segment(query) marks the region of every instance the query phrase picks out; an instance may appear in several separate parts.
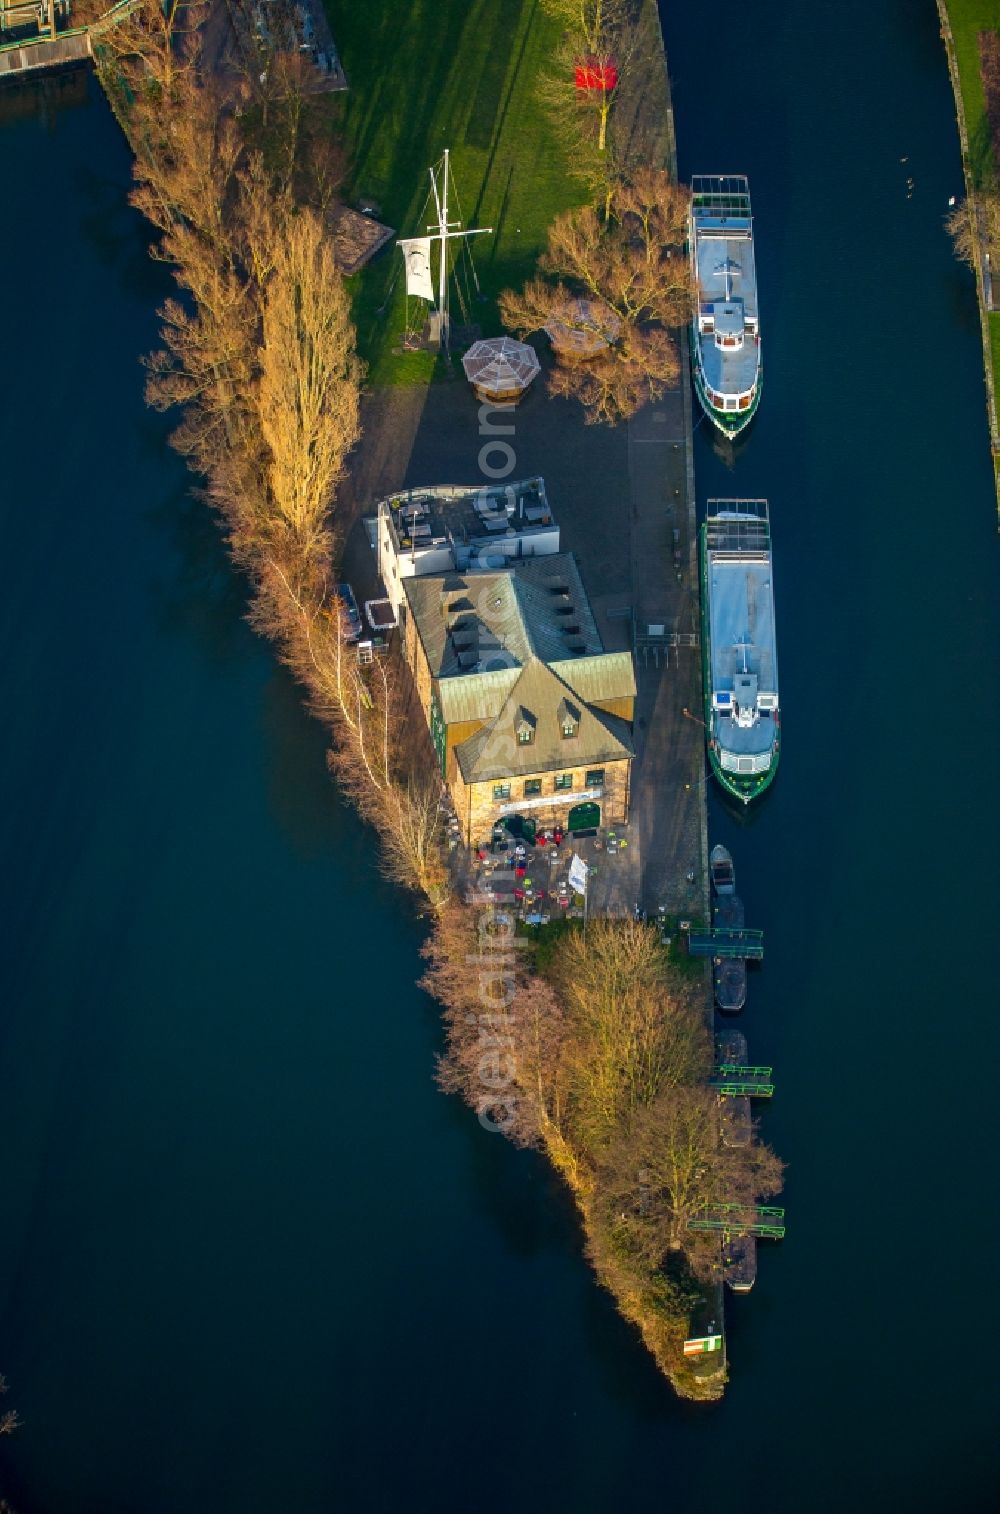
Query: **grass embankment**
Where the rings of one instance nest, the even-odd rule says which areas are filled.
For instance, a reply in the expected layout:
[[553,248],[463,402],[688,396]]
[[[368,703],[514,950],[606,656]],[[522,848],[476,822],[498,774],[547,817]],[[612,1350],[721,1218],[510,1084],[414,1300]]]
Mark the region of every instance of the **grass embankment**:
[[[459,203],[452,215],[466,226],[493,227],[492,233],[474,239],[473,256],[484,300],[463,288],[466,312],[452,292],[452,319],[456,324],[477,323],[487,335],[500,332],[495,303],[499,290],[530,277],[555,215],[586,200],[585,188],[568,173],[564,150],[539,98],[539,72],[556,45],[557,27],[534,0],[469,0],[463,5],[443,5],[437,0],[325,0],[351,89],[342,98],[340,124],[352,165],[347,190],[350,204],[366,198],[376,203],[381,218],[403,235],[421,235],[431,219],[428,170],[448,146]],[[432,377],[435,359],[425,352],[398,353],[407,315],[400,257],[392,247],[352,281],[359,347],[374,383],[422,383]],[[422,301],[410,300],[411,326],[424,308]]]
[[[966,136],[963,151],[969,196],[994,197],[998,191],[998,166],[994,140],[995,124],[991,122],[987,103],[980,38],[985,32],[1000,35],[1000,0],[939,0],[939,8],[950,24]],[[992,377],[990,414],[994,468],[1000,502],[1000,437],[996,435],[995,399],[1000,389],[1000,313],[984,310],[984,360]],[[979,299],[983,303],[981,280],[977,269],[976,274]]]
[[978,37],[980,33],[1000,30],[1000,0],[944,0],[944,6],[951,24],[969,142],[969,165],[974,189],[995,187],[996,177],[980,62]]

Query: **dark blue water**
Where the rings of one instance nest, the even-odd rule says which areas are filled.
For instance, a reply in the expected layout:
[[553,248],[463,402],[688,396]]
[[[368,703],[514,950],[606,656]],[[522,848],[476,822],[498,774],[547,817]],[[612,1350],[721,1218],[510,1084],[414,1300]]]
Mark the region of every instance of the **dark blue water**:
[[[321,734],[301,714],[296,692],[242,622],[243,601],[208,520],[142,397],[138,357],[155,343],[155,306],[170,290],[127,206],[127,148],[96,90],[83,107],[2,126],[4,255],[25,281],[3,293],[0,508],[4,549],[0,851],[0,1095],[7,1157],[0,1171],[0,1366],[24,1425],[0,1446],[0,1490],[22,1514],[504,1509],[551,1510],[978,1510],[988,1507],[996,1320],[985,1293],[998,1229],[991,1193],[990,980],[993,749],[1000,739],[988,689],[997,629],[994,520],[972,284],[951,262],[940,219],[960,180],[947,79],[930,2],[811,7],[760,0],[719,22],[665,7],[683,171],[747,170],[757,210],[767,370],[765,398],[751,442],[729,474],[699,432],[698,493],[766,493],[773,507],[786,747],[778,783],[748,827],[713,815],[713,832],[732,846],[751,917],[767,931],[768,958],[744,1018],[754,1057],[775,1063],[780,1089],[765,1130],[789,1161],[789,1238],[765,1254],[755,1294],[731,1309],[732,1386],[721,1407],[677,1404],[580,1260],[574,1220],[539,1161],[513,1152],[432,1088],[437,1016],[415,986],[420,932],[407,902],[378,882],[365,834],[327,786]],[[753,95],[706,97],[706,52],[738,61]]]

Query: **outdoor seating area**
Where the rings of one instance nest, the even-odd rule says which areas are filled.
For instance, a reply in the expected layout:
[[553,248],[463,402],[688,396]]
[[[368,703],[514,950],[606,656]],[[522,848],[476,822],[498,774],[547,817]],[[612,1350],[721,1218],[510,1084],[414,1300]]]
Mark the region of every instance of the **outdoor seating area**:
[[[497,822],[490,837],[483,840],[470,856],[471,869],[466,889],[467,902],[480,905],[501,904],[527,925],[543,926],[558,918],[583,919],[585,911],[585,897],[570,883],[570,870],[575,855],[587,864],[590,881],[595,882],[602,869],[615,867],[629,846],[628,827],[600,828],[583,836],[560,828],[537,832],[532,839],[512,832],[504,822]],[[457,851],[461,844],[460,828],[456,817],[448,820],[452,849]]]

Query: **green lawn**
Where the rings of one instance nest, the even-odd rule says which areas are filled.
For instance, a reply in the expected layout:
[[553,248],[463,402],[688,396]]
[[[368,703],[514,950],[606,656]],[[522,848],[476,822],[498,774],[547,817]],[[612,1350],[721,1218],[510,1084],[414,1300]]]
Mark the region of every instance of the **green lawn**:
[[1000,31],[1000,0],[945,0],[954,40],[969,139],[972,174],[977,187],[987,187],[996,180],[996,169],[991,150],[979,63],[978,34],[983,31]]
[[988,320],[989,324],[992,363],[994,379],[995,393],[1000,403],[1000,312],[989,312]]
[[[556,213],[585,199],[580,183],[568,176],[564,157],[536,93],[539,68],[554,47],[556,29],[533,0],[326,0],[334,37],[351,86],[341,99],[339,119],[353,162],[346,193],[350,204],[365,196],[378,204],[381,218],[405,236],[425,231],[429,168],[449,146],[463,225],[493,226],[492,234],[474,239],[474,259],[484,299],[470,285],[465,302],[468,320],[482,326],[485,335],[499,330],[494,300],[499,290],[528,276],[544,244],[547,225]],[[396,354],[406,319],[400,257],[393,245],[354,280],[359,343],[375,382],[422,382],[432,374],[433,360],[424,353]],[[458,324],[467,319],[452,288],[452,320]],[[410,317],[424,304],[413,300]]]

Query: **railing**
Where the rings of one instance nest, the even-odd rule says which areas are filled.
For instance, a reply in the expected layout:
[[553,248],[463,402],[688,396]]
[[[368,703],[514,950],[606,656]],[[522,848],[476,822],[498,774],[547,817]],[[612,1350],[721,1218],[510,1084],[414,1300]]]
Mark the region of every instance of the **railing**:
[[21,40],[0,44],[0,54],[31,47],[44,46],[73,37],[84,37],[98,35],[109,27],[117,24],[141,4],[143,0],[118,0],[118,3],[96,21],[88,26],[75,27],[58,32],[54,37],[44,33],[28,37]]
[[736,1204],[719,1204],[689,1220],[688,1228],[694,1230],[720,1232],[725,1235],[751,1235],[764,1238],[782,1239],[785,1234],[784,1209],[771,1206],[743,1206]]
[[772,764],[772,752],[752,756],[733,754],[720,747],[719,757],[721,766],[724,771],[740,776],[748,776],[760,774],[769,771]]
[[769,1098],[773,1096],[775,1089],[774,1083],[733,1077],[720,1078],[714,1077],[710,1081],[710,1085],[716,1093],[728,1097],[758,1097]]

